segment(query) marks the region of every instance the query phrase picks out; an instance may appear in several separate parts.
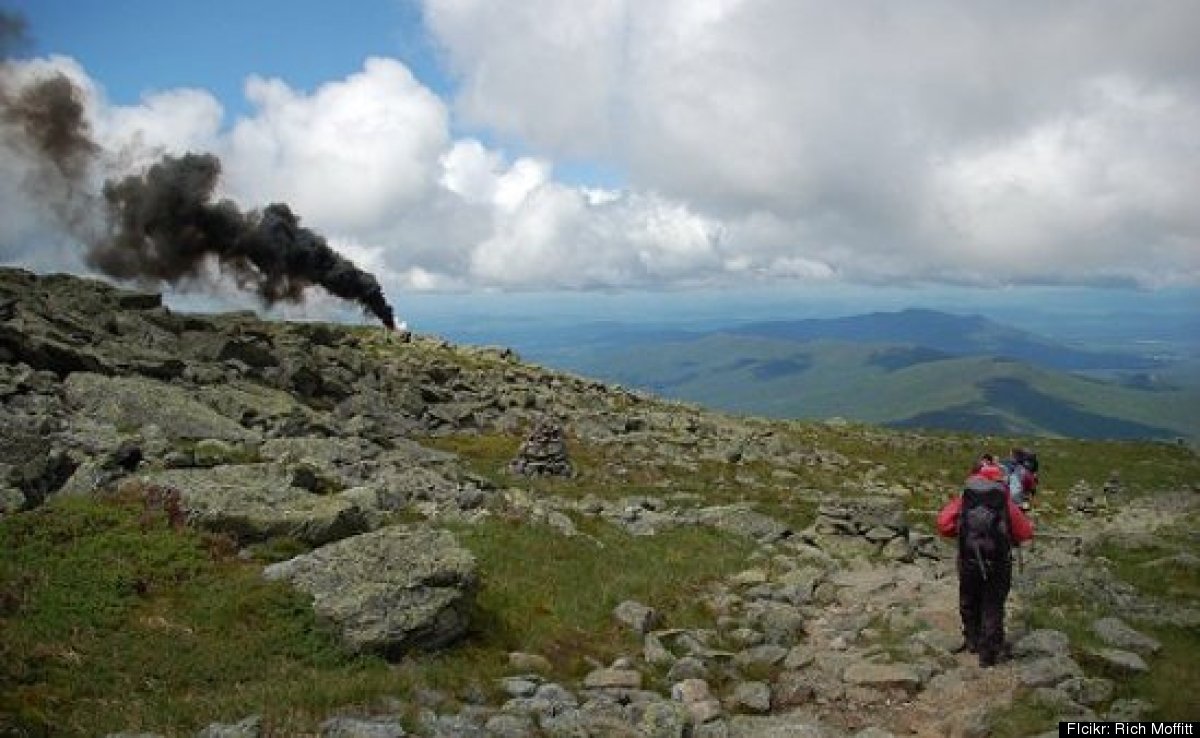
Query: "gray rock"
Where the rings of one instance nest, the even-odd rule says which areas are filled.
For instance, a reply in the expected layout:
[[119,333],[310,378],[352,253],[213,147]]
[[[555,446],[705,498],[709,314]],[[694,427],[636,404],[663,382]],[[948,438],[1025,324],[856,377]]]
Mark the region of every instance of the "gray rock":
[[540,684],[539,680],[522,677],[507,677],[500,680],[501,688],[508,694],[513,697],[524,698],[534,696]]
[[487,738],[484,727],[466,714],[452,715],[438,715],[426,710],[420,718],[422,732],[430,738]]
[[604,668],[595,670],[586,675],[583,683],[585,688],[592,689],[641,689],[642,675],[637,670],[627,669]]
[[1071,677],[1060,683],[1057,688],[1065,693],[1074,701],[1083,705],[1092,706],[1108,701],[1112,697],[1115,687],[1111,680],[1103,678],[1077,677]]
[[670,667],[676,660],[675,656],[668,651],[658,636],[652,633],[647,633],[643,641],[643,657],[647,663],[656,666]]
[[764,635],[767,642],[784,646],[793,646],[804,633],[804,618],[801,612],[793,606],[776,603],[764,603],[753,619],[754,624]]
[[337,717],[325,721],[320,727],[322,738],[403,738],[407,735],[400,723],[398,718],[388,718],[384,717],[366,718]]
[[733,659],[735,665],[742,670],[758,667],[771,667],[781,664],[787,657],[790,649],[774,644],[764,644],[739,652]]
[[262,721],[260,716],[255,715],[246,718],[235,724],[229,724],[213,723],[204,728],[196,734],[196,738],[259,738],[262,734]]
[[246,440],[253,434],[234,420],[220,414],[197,400],[180,387],[141,377],[111,377],[82,372],[69,375],[63,385],[67,405],[76,412],[94,420],[122,428],[136,429],[151,424],[157,425],[172,439],[217,439],[227,441]]
[[912,665],[900,663],[894,664],[880,664],[868,662],[858,662],[848,666],[843,673],[843,680],[850,684],[878,688],[898,687],[910,690],[916,690],[922,683],[921,675]]
[[362,510],[349,500],[333,496],[316,495],[292,485],[286,470],[271,464],[248,464],[207,469],[178,469],[144,474],[123,483],[135,482],[178,490],[190,523],[199,527],[233,535],[242,545],[278,536],[289,536],[313,545],[320,545],[368,530],[368,521]]
[[1114,648],[1088,650],[1088,659],[1094,661],[1102,666],[1106,670],[1125,675],[1141,674],[1147,672],[1149,668],[1145,661],[1137,654],[1132,652]]
[[1156,640],[1132,628],[1119,618],[1113,617],[1105,617],[1092,622],[1092,630],[1106,645],[1119,649],[1137,652],[1144,655],[1157,653],[1161,648],[1161,644]]
[[776,708],[781,709],[793,708],[811,703],[816,695],[816,688],[813,681],[819,678],[811,674],[797,671],[785,671],[777,675],[773,687],[773,701]]
[[763,682],[755,681],[737,683],[731,696],[731,703],[734,709],[741,712],[766,713],[771,710],[771,690],[769,685]]
[[782,539],[790,535],[792,531],[786,524],[741,505],[703,508],[699,512],[699,521],[718,529],[760,542],[770,542]]
[[465,633],[468,613],[478,586],[476,563],[471,553],[460,547],[449,532],[419,527],[397,526],[383,529],[331,544],[299,557],[267,567],[263,574],[269,579],[287,581],[313,597],[314,612],[337,626],[346,645],[353,651],[395,655],[414,648],[437,648],[445,645]]
[[730,720],[729,738],[839,738],[840,732],[823,725],[814,719],[804,719],[797,716],[736,716]]
[[14,513],[23,509],[26,504],[26,497],[20,490],[4,485],[0,485],[0,515]]
[[1060,688],[1054,687],[1039,687],[1034,689],[1031,695],[1033,702],[1041,706],[1049,708],[1062,718],[1081,718],[1091,711],[1074,701],[1068,693]]
[[625,625],[640,635],[645,635],[658,624],[659,616],[654,609],[632,600],[628,600],[620,603],[614,610],[613,615],[617,621]]
[[530,717],[523,715],[502,713],[489,718],[483,727],[488,735],[498,738],[531,738],[536,735],[536,725]]
[[1115,700],[1110,706],[1108,711],[1105,715],[1106,720],[1112,722],[1128,722],[1145,720],[1154,710],[1153,704],[1145,700],[1136,698]]
[[1016,641],[1013,647],[1013,655],[1019,657],[1048,656],[1066,656],[1070,651],[1070,641],[1068,635],[1058,630],[1041,629],[1032,631],[1025,636]]
[[1020,665],[1018,672],[1018,678],[1022,685],[1033,687],[1054,687],[1070,677],[1083,677],[1083,670],[1073,659],[1064,655],[1056,655],[1038,658]]
[[687,656],[677,659],[669,670],[667,677],[669,681],[676,682],[687,680],[699,680],[707,678],[708,674],[708,669],[703,661],[695,657]]
[[681,704],[674,702],[655,702],[646,706],[638,723],[638,727],[642,734],[648,738],[686,738],[689,714],[686,708]]

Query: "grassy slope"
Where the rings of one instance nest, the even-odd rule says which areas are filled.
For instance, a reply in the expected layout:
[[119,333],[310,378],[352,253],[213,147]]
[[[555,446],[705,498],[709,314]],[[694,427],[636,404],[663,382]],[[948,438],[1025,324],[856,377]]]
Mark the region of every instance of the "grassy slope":
[[1129,388],[1013,362],[980,357],[947,358],[890,370],[872,362],[872,357],[889,347],[826,341],[803,343],[738,336],[716,335],[692,342],[659,345],[652,350],[611,357],[611,364],[595,366],[614,380],[727,410],[776,417],[817,418],[839,415],[874,423],[891,423],[933,412],[965,407],[977,413],[993,412],[1008,421],[1007,426],[1028,432],[1071,435],[1088,421],[1084,417],[1077,424],[1054,428],[1053,412],[1048,420],[1033,419],[1028,412],[993,408],[981,385],[989,380],[1015,380],[1026,384],[1042,403],[1061,404],[1061,415],[1072,413],[1113,418],[1192,437],[1200,437],[1200,391],[1193,389],[1174,391],[1152,391]]

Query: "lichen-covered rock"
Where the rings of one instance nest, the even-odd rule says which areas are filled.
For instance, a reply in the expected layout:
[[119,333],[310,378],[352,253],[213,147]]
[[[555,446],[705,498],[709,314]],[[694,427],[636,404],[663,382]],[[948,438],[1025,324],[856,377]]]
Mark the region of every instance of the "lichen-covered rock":
[[1105,617],[1092,622],[1092,630],[1106,645],[1116,648],[1136,652],[1143,655],[1156,653],[1161,649],[1161,645],[1157,640],[1134,629],[1117,617]]
[[702,523],[727,532],[764,543],[780,540],[789,536],[792,532],[786,524],[741,505],[723,506],[705,508],[699,511],[699,518]]
[[286,469],[270,464],[246,464],[205,469],[194,468],[167,470],[140,475],[132,480],[133,485],[150,485],[177,490],[190,523],[198,527],[228,534],[244,544],[281,536],[288,536],[317,546],[368,530],[368,522],[362,510],[351,501],[339,496],[324,496],[293,486]]
[[91,373],[77,372],[69,376],[63,384],[67,404],[78,413],[97,421],[132,430],[151,424],[158,426],[171,438],[188,439],[217,439],[227,441],[245,440],[253,434],[233,420],[204,405],[180,387],[141,377],[110,377]]
[[470,552],[459,546],[450,532],[415,526],[395,526],[350,538],[267,568],[263,573],[268,579],[285,581],[313,596],[313,608],[319,617],[336,625],[345,644],[354,652],[373,652],[393,657],[411,649],[430,649],[445,646],[465,633],[468,623],[468,613],[478,588],[477,564]]

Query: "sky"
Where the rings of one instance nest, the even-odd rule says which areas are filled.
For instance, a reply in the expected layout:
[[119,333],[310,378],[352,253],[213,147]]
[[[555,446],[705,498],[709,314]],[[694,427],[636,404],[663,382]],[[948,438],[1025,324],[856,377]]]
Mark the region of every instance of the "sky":
[[[28,34],[6,65],[19,80],[62,71],[85,91],[87,121],[105,156],[100,178],[138,171],[163,154],[210,151],[224,163],[218,192],[247,210],[282,201],[342,253],[377,276],[389,295],[545,291],[827,290],[833,287],[1136,289],[1151,293],[1200,285],[1200,3],[1171,0],[837,2],[806,0],[405,0],[316,1],[0,0],[0,9],[25,16]],[[82,270],[81,246],[23,184],[21,155],[0,139],[0,262],[40,270]]]

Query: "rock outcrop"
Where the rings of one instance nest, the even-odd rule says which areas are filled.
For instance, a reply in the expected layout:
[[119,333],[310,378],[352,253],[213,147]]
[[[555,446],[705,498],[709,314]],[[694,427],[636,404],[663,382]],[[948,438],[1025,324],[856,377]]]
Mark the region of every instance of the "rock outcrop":
[[395,656],[410,650],[438,648],[455,640],[467,630],[468,616],[479,584],[474,557],[458,545],[450,533],[423,527],[394,526],[346,539],[264,569],[267,579],[287,581],[313,597],[313,607],[318,616],[332,623],[351,650]]

